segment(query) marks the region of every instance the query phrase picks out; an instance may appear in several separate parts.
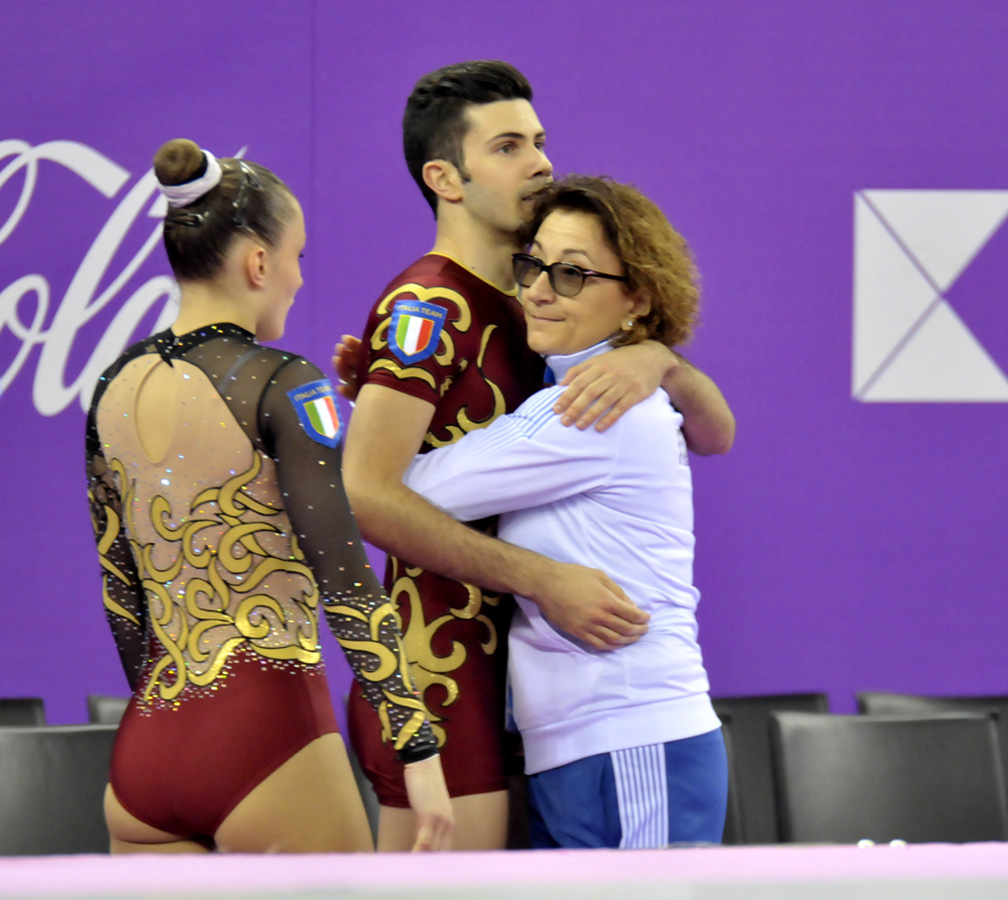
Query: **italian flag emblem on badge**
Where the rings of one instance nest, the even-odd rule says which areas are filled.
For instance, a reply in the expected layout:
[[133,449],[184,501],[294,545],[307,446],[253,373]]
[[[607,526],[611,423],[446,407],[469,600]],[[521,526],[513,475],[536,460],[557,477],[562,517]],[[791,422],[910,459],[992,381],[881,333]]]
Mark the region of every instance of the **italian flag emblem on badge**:
[[328,379],[322,379],[299,387],[288,392],[288,396],[296,411],[300,422],[305,431],[311,439],[332,448],[337,446],[341,433],[341,423],[335,401],[335,392]]
[[412,299],[400,299],[395,302],[389,327],[388,338],[389,347],[400,361],[408,365],[419,362],[433,355],[437,349],[446,317],[446,310],[436,304]]

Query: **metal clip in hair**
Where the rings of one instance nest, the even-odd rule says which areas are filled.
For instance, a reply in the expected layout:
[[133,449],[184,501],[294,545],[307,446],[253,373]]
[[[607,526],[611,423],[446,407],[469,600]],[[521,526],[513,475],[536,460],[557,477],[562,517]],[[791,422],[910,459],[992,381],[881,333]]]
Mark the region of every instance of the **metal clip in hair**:
[[247,229],[248,197],[248,189],[259,190],[261,187],[259,180],[252,169],[242,160],[237,161],[241,175],[241,181],[233,203],[232,222],[237,229]]
[[199,227],[209,216],[209,211],[198,212],[186,212],[174,213],[169,210],[169,215],[165,218],[173,224],[189,227]]

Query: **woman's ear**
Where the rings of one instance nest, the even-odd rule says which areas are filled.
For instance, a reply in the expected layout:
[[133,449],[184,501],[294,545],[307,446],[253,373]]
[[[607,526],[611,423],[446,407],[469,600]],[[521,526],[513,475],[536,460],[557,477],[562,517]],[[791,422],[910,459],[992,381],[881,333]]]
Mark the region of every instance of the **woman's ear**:
[[426,162],[422,170],[423,179],[428,188],[440,199],[450,202],[458,202],[462,197],[462,178],[456,166],[447,160],[437,159]]
[[266,250],[258,244],[253,244],[247,253],[245,259],[244,271],[251,286],[259,288],[264,287],[266,276]]
[[632,301],[631,312],[635,318],[643,317],[651,311],[652,305],[650,296],[645,290],[641,290],[631,297]]

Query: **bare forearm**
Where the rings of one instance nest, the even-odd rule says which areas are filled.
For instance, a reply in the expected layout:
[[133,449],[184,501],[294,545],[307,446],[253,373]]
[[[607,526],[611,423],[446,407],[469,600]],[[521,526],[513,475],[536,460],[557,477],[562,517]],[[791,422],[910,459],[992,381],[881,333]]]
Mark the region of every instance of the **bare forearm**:
[[[342,466],[345,489],[364,538],[400,559],[448,577],[494,591],[514,593],[534,600],[555,625],[599,649],[630,643],[646,631],[647,616],[626,599],[625,593],[600,571],[557,561],[482,534],[456,521],[404,485],[401,479],[428,429],[433,408],[428,403],[369,384],[361,390],[348,431]],[[386,426],[391,420],[399,425],[391,435]]]
[[557,564],[539,554],[483,534],[457,521],[399,482],[354,492],[348,484],[348,493],[361,533],[367,541],[406,561],[455,580],[476,584],[487,590],[509,592],[531,597],[536,595],[539,584]]
[[725,454],[731,449],[735,435],[735,418],[720,390],[710,378],[676,353],[678,364],[670,368],[662,382],[662,386],[684,418],[683,432],[690,450],[699,455]]
[[357,509],[356,518],[365,538],[400,558],[440,574],[490,590],[516,594],[533,600],[556,626],[600,650],[632,643],[647,631],[648,616],[629,600],[623,590],[601,571],[555,561],[528,550],[482,534],[458,522],[401,484],[382,490],[349,498]]

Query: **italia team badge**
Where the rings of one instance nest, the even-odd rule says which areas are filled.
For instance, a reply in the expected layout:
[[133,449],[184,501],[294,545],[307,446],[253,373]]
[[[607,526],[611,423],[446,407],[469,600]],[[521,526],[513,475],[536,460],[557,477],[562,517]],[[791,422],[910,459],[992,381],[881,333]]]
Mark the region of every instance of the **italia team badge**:
[[446,318],[446,310],[435,304],[418,300],[397,300],[394,306],[388,333],[388,345],[397,358],[404,364],[409,365],[419,362],[433,355],[437,349]]
[[335,401],[335,393],[329,379],[322,379],[288,391],[288,396],[296,410],[300,423],[310,438],[319,443],[334,449],[338,445],[341,433],[341,424]]

